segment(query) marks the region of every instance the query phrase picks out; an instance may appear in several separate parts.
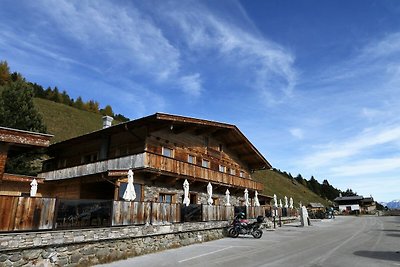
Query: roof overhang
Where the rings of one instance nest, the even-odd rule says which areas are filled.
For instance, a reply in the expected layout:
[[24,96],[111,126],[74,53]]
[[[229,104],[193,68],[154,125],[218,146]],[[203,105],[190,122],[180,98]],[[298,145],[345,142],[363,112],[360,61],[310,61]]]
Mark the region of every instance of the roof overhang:
[[42,147],[48,147],[50,144],[50,140],[54,135],[40,133],[21,130],[3,127],[0,127],[0,142],[8,144],[10,150],[17,149],[25,148]]
[[236,153],[243,162],[247,163],[250,168],[254,170],[267,169],[273,167],[236,126],[229,124],[206,120],[187,117],[162,113],[156,113],[149,116],[119,124],[74,138],[50,145],[49,150],[50,154],[60,149],[66,148],[73,144],[77,144],[94,139],[117,133],[123,131],[139,132],[138,137],[145,138],[146,134],[165,128],[170,129],[173,133],[178,134],[184,132],[190,132],[196,135],[206,134],[215,138],[224,141],[229,149]]

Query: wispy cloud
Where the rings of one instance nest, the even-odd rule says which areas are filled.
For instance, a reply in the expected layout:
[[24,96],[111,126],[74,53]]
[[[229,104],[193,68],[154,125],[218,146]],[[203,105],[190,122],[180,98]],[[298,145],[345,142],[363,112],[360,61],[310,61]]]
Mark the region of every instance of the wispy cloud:
[[345,161],[349,158],[357,155],[375,147],[387,144],[394,144],[396,147],[398,142],[400,142],[400,126],[392,126],[388,128],[378,129],[368,129],[363,133],[355,137],[349,138],[348,140],[330,143],[330,144],[321,146],[303,160],[302,162],[305,166],[316,167],[324,166],[333,164],[335,160]]
[[183,90],[189,95],[194,96],[198,96],[200,95],[202,90],[202,87],[201,82],[202,84],[201,78],[199,73],[197,73],[192,75],[186,76],[184,76],[180,78],[180,84]]
[[144,69],[147,73],[151,72],[156,77],[161,80],[167,78],[178,71],[180,66],[179,57],[179,51],[172,46],[152,20],[142,15],[134,6],[130,6],[129,10],[122,6],[106,2],[98,3],[86,1],[73,2],[69,1],[43,1],[41,8],[57,27],[71,38],[76,40],[82,45],[84,49],[93,51],[99,49],[98,53],[103,53],[118,64],[127,64],[138,67],[135,71],[142,73]]
[[298,128],[291,128],[289,131],[292,136],[298,139],[303,139],[304,137],[304,133],[302,129]]
[[[294,56],[286,49],[281,46],[258,35],[254,32],[243,29],[231,21],[224,20],[211,12],[201,5],[194,4],[189,7],[186,5],[182,5],[160,15],[167,16],[169,21],[173,22],[180,30],[185,41],[189,49],[193,51],[203,51],[208,56],[213,52],[218,52],[214,57],[225,62],[230,68],[234,68],[238,72],[243,75],[241,81],[245,87],[251,88],[261,96],[265,103],[270,104],[278,103],[287,97],[290,97],[297,81],[297,72],[294,67]],[[232,76],[236,75],[234,72]]]
[[335,177],[345,177],[366,175],[370,175],[377,174],[382,175],[382,174],[400,169],[400,157],[395,157],[391,158],[387,158],[369,159],[352,162],[350,164],[346,164],[332,167],[330,170],[331,174]]

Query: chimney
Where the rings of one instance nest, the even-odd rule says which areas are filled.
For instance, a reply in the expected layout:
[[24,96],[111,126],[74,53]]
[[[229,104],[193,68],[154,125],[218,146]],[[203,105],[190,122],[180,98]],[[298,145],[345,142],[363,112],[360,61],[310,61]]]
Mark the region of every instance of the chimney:
[[102,117],[103,125],[103,129],[110,127],[112,124],[113,118],[109,116],[104,116]]

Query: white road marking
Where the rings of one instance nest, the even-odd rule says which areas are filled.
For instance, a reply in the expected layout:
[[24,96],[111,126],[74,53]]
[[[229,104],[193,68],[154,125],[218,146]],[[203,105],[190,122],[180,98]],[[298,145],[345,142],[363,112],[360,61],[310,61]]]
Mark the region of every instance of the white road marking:
[[178,263],[180,263],[194,259],[202,257],[208,255],[212,254],[225,250],[232,248],[232,246],[228,246],[230,247],[226,247],[218,250],[203,254],[199,255],[193,257],[178,261]]

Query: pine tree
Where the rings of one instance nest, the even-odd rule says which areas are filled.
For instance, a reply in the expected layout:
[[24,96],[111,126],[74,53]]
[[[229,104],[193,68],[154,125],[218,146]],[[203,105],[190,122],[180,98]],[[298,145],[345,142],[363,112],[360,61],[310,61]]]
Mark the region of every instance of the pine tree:
[[40,115],[35,108],[33,102],[33,89],[23,80],[20,79],[16,81],[3,86],[3,91],[0,98],[0,125],[2,126],[24,130],[39,132],[46,132],[46,128],[43,123]]
[[82,109],[80,110],[84,109],[84,103],[81,97],[79,96],[76,100],[74,104],[74,107],[78,109]]
[[6,84],[10,81],[10,72],[8,64],[6,61],[0,61],[0,86],[2,86]]
[[[33,103],[33,88],[22,79],[18,79],[17,81],[9,83],[3,86],[3,90],[0,97],[0,125],[11,128],[44,133],[46,132],[46,128],[42,121],[40,114],[36,110]],[[18,174],[31,175],[35,175],[41,170],[41,164],[37,164],[37,158],[43,156],[42,151],[36,151],[34,152],[29,152],[16,155],[9,155],[6,167],[6,172]]]
[[104,115],[113,117],[114,115],[114,113],[111,106],[110,105],[106,105],[105,108],[100,110],[101,114]]

